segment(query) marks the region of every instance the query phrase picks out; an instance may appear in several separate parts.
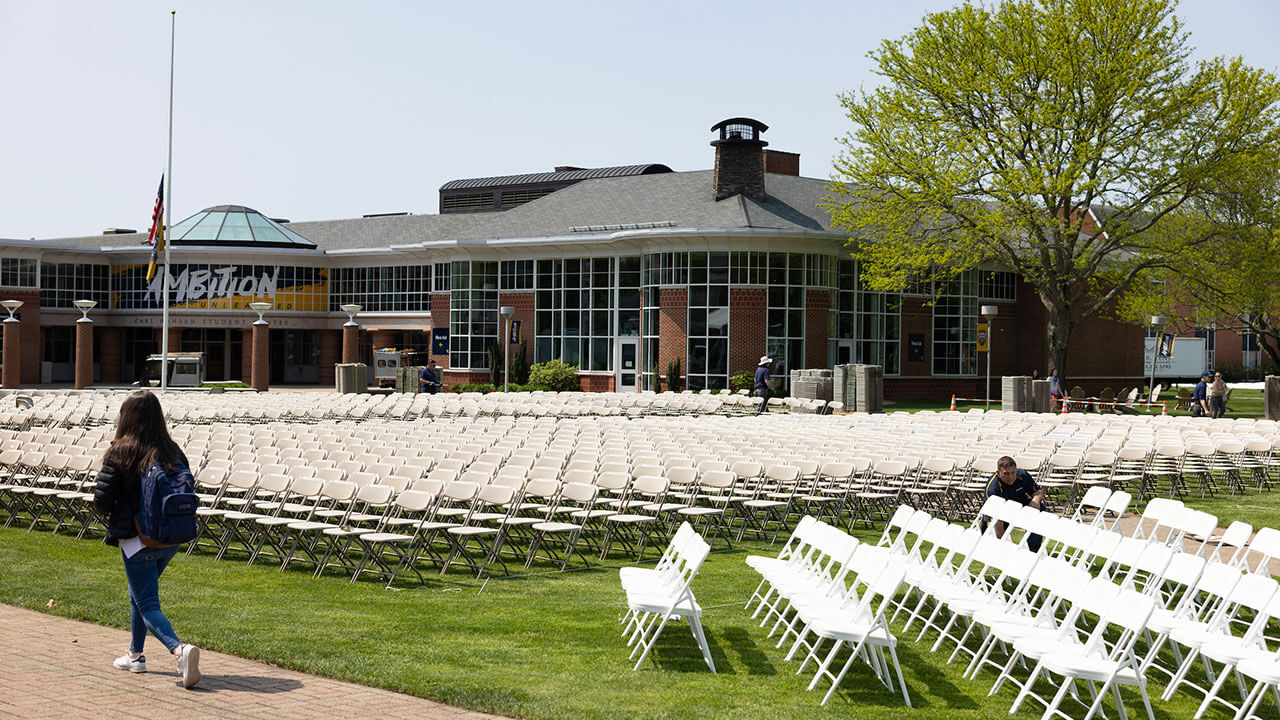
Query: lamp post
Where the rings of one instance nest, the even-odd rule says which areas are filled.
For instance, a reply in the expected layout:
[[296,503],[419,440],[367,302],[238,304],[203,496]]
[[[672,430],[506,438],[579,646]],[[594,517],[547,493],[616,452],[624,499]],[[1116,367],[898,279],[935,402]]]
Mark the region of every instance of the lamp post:
[[93,353],[92,348],[93,322],[88,316],[88,312],[97,305],[97,301],[86,299],[74,300],[72,304],[82,312],[82,318],[76,321],[76,340],[74,386],[76,390],[85,389],[93,383]]
[[1160,315],[1153,315],[1149,319],[1153,332],[1153,352],[1151,360],[1149,392],[1150,390],[1149,402],[1155,403],[1157,399],[1155,395],[1155,369],[1160,347],[1161,334],[1160,329],[1165,323],[1165,317]]
[[359,326],[354,319],[356,315],[363,307],[359,304],[342,304],[339,308],[348,314],[348,321],[343,325],[342,346],[342,364],[353,364],[358,362],[358,332]]
[[253,323],[252,334],[252,350],[251,383],[252,388],[258,391],[265,391],[269,389],[269,349],[268,324],[263,317],[264,312],[272,308],[272,302],[252,302],[248,306],[258,314],[258,320]]
[[511,325],[512,317],[515,311],[514,306],[503,306],[498,310],[504,319],[504,323],[506,327],[505,337],[504,364],[504,393],[508,392],[509,371],[510,365],[509,359],[511,340]]
[[23,305],[23,301],[11,299],[0,301],[0,305],[8,312],[8,316],[3,322],[3,350],[0,356],[0,363],[3,367],[0,373],[0,384],[6,389],[18,389],[21,383],[20,322],[14,315],[15,311]]
[[985,409],[989,412],[990,406],[990,386],[991,372],[993,329],[993,323],[994,319],[998,314],[998,306],[994,305],[982,305],[979,312],[986,318],[987,324],[987,341],[986,345],[987,349],[987,365],[985,397],[986,405]]

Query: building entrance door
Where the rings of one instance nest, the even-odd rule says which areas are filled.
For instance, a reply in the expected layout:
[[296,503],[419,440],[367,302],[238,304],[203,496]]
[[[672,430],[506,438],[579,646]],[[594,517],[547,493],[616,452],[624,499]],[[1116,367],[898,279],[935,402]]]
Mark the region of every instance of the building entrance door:
[[835,365],[842,365],[854,363],[855,354],[854,350],[855,346],[855,341],[850,339],[841,339],[836,341]]
[[631,337],[620,337],[615,343],[617,348],[614,365],[615,369],[615,392],[639,392],[639,338]]

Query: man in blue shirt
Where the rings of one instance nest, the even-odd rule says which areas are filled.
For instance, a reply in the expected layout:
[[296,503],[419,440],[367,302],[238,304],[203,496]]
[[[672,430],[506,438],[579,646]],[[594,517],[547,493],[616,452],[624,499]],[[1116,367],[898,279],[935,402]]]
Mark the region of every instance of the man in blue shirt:
[[753,390],[754,395],[761,398],[761,403],[756,415],[767,412],[767,407],[768,401],[772,394],[773,385],[770,372],[769,367],[773,361],[768,355],[761,357],[755,374]]
[[[1005,455],[997,461],[997,473],[989,481],[986,488],[986,496],[996,496],[1038,509],[1042,508],[1044,492],[1036,483],[1029,472],[1018,468],[1014,459]],[[1042,542],[1042,536],[1033,533],[1027,540],[1027,547],[1034,552],[1038,552]],[[1005,523],[996,520],[995,531],[996,537],[1002,537],[1006,528]],[[985,531],[989,519],[984,515],[979,522],[980,529]]]
[[1207,388],[1210,375],[1206,370],[1202,375],[1194,387],[1191,400],[1191,412],[1193,417],[1200,417],[1208,415],[1209,411],[1207,392]]
[[442,386],[436,371],[437,367],[434,359],[429,359],[426,365],[420,373],[419,378],[421,392],[432,394],[437,393]]

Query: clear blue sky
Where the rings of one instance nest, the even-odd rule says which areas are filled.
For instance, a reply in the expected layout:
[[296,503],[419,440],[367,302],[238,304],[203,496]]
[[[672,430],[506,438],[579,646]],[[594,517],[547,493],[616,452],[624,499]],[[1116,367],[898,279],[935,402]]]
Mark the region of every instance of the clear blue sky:
[[[0,0],[0,238],[51,238],[97,234],[106,226],[146,230],[159,176],[165,168],[171,8],[177,10],[173,202],[177,220],[216,203],[246,204],[274,217],[314,221],[381,212],[435,213],[439,185],[456,178],[548,171],[556,165],[599,166],[657,162],[685,171],[711,167],[710,125],[728,117],[749,116],[767,123],[771,148],[800,153],[802,175],[828,178],[838,136],[848,129],[835,95],[874,83],[865,54],[881,40],[907,34],[925,12],[953,6],[945,0],[720,3],[656,0],[649,2],[376,2],[224,0],[196,1]],[[1242,55],[1250,65],[1276,70],[1280,62],[1274,31],[1280,27],[1280,3],[1264,0],[1184,0],[1180,10],[1200,56]]]

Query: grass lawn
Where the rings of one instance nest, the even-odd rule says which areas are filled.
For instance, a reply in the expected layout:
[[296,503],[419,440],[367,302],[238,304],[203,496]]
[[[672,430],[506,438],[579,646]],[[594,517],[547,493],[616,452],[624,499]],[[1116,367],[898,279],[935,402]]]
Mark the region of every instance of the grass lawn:
[[[1262,390],[1238,388],[1233,391],[1229,405],[1228,418],[1261,418],[1265,416],[1265,404]],[[904,411],[909,412],[917,412],[925,410],[939,412],[949,410],[950,397],[941,399],[935,398],[904,398],[885,402],[884,412]],[[1168,415],[1179,416],[1189,416],[1190,412],[1186,410],[1174,410],[1177,403],[1176,391],[1167,389],[1160,396],[1159,400],[1167,402]],[[973,408],[982,408],[985,404],[976,402],[958,402],[957,407],[958,411],[963,412]],[[998,403],[992,403],[992,409],[1000,409]],[[1158,414],[1160,409],[1156,407],[1154,412]]]
[[[848,717],[989,718],[1006,714],[1014,696],[1010,687],[992,700],[985,695],[993,679],[989,673],[974,681],[961,679],[962,664],[945,665],[946,654],[928,652],[928,646],[904,641],[899,650],[915,710],[905,711],[899,694],[887,691],[858,663],[826,708],[818,705],[821,693],[804,691],[811,674],[795,675],[799,662],[789,662],[741,608],[758,579],[742,561],[749,549],[774,554],[777,548],[757,546],[712,554],[694,583],[719,675],[709,674],[687,629],[679,624],[667,628],[656,649],[657,660],[632,673],[615,618],[622,595],[614,568],[477,581],[459,575],[429,576],[426,586],[403,582],[390,592],[373,582],[348,583],[335,575],[315,580],[305,571],[284,572],[201,555],[178,557],[161,583],[164,608],[183,639],[210,649],[426,697],[474,709],[529,718],[783,718]],[[123,628],[129,624],[125,585],[117,550],[95,542],[7,528],[0,531],[0,602]],[[1154,682],[1150,691],[1158,719],[1191,717],[1197,703],[1185,693],[1168,704],[1157,699],[1162,686]],[[1125,691],[1130,712],[1142,713],[1138,697]],[[1027,705],[1018,716],[1035,717],[1040,714]]]

